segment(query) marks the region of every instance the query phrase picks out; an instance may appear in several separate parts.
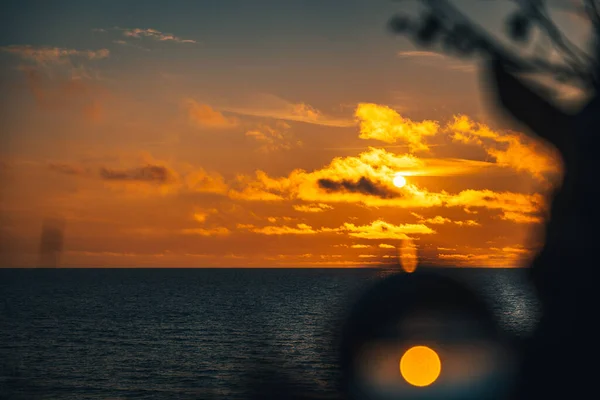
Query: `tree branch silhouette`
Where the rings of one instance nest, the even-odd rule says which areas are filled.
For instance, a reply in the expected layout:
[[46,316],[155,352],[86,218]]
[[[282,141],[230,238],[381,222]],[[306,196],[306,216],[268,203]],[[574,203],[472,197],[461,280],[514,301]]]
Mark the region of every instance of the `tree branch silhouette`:
[[418,47],[433,47],[436,43],[441,44],[444,52],[460,57],[471,57],[477,55],[497,59],[508,69],[514,72],[548,75],[558,82],[577,87],[586,91],[592,89],[597,91],[600,85],[600,43],[600,13],[599,0],[583,0],[583,10],[578,10],[578,15],[586,16],[590,21],[595,41],[593,48],[589,51],[584,51],[567,39],[551,17],[545,0],[512,0],[518,7],[505,21],[506,34],[513,43],[523,46],[530,43],[536,28],[552,46],[562,62],[551,61],[550,56],[527,56],[511,50],[496,37],[471,20],[448,0],[418,0],[426,9],[419,19],[403,14],[398,14],[390,19],[389,28],[394,33],[409,36]]

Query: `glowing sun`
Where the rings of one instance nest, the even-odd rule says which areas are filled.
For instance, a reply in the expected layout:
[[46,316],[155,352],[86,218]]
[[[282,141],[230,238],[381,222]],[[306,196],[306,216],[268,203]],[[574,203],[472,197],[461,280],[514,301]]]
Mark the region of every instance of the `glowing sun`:
[[401,358],[400,363],[400,372],[403,378],[411,385],[421,387],[427,386],[436,381],[440,374],[441,370],[441,362],[437,353],[429,347],[423,346],[414,346],[407,350]]
[[405,177],[404,176],[400,174],[396,174],[393,179],[393,183],[395,187],[401,188],[405,186],[407,182]]

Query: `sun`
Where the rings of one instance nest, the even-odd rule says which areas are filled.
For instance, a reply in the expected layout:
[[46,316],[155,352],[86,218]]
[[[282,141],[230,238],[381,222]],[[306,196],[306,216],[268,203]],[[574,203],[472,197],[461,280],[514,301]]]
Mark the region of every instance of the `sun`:
[[405,177],[404,176],[400,174],[396,174],[393,179],[393,183],[395,187],[401,188],[405,186],[407,182]]
[[402,377],[410,384],[414,386],[421,387],[428,386],[437,380],[441,372],[441,362],[437,352],[426,346],[414,346],[407,350],[401,358],[399,367]]

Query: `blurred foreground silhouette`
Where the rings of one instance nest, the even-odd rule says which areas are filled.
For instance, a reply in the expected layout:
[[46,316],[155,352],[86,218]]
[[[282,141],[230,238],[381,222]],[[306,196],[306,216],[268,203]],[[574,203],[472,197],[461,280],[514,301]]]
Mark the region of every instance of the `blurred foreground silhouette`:
[[60,260],[63,249],[64,239],[65,220],[58,218],[48,218],[43,223],[40,241],[39,256],[39,267],[44,268],[56,268],[60,267]]
[[[600,100],[597,96],[600,76],[599,59],[600,47],[596,41],[591,55],[581,51],[566,40],[550,19],[544,2],[539,0],[517,1],[518,9],[509,19],[507,26],[510,37],[517,42],[526,42],[533,27],[540,28],[563,57],[562,64],[525,57],[509,51],[474,25],[446,0],[423,0],[427,10],[419,23],[405,17],[394,17],[389,24],[394,33],[409,34],[420,46],[431,46],[437,40],[442,41],[446,50],[460,56],[478,54],[486,60],[483,87],[496,107],[532,134],[554,146],[560,154],[563,162],[563,179],[549,200],[550,206],[544,234],[545,245],[530,265],[530,277],[542,306],[541,319],[532,337],[518,342],[505,337],[483,303],[461,284],[439,276],[419,272],[394,274],[382,280],[364,294],[350,309],[334,341],[339,350],[342,379],[339,383],[340,397],[348,399],[578,399],[595,395],[599,355],[595,317],[599,308],[595,235],[600,214],[595,208],[598,196],[594,165],[600,127]],[[434,347],[442,360],[442,373],[434,385],[423,387],[413,386],[402,380],[398,366],[399,359],[408,348],[416,344]],[[277,368],[274,360],[266,382],[249,379],[250,399],[296,399],[317,397],[294,391],[294,378]],[[579,88],[592,100],[575,112],[568,112],[556,105],[551,92],[525,79],[524,74],[546,75]],[[597,0],[584,0],[579,11],[588,17],[596,40],[600,39],[600,14]],[[269,368],[266,363],[258,361],[254,371]]]

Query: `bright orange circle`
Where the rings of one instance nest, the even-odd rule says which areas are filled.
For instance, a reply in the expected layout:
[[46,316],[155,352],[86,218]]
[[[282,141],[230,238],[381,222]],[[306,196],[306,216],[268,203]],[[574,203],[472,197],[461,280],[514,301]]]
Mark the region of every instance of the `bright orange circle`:
[[402,377],[410,384],[414,386],[421,387],[428,386],[437,380],[441,372],[441,362],[437,353],[429,347],[423,346],[414,346],[407,350],[401,358],[399,366]]

